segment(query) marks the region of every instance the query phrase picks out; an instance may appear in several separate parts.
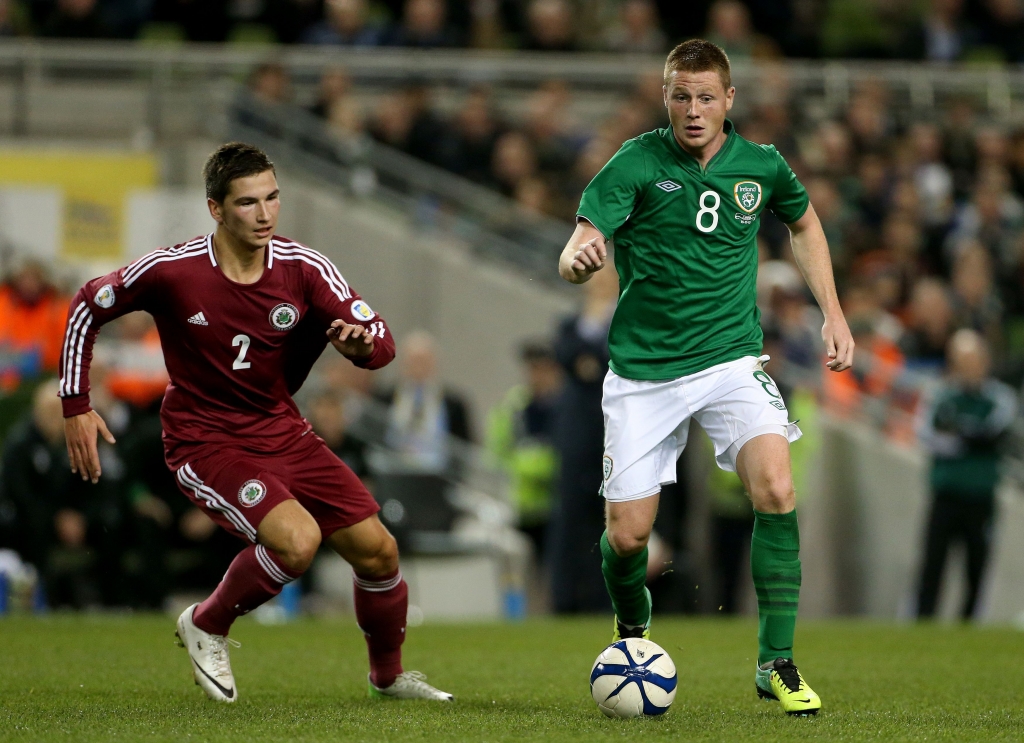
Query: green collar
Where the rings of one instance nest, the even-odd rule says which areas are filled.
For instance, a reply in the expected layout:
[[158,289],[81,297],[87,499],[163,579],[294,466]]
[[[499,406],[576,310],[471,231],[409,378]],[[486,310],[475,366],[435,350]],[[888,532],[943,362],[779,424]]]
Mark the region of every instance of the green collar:
[[706,168],[702,168],[695,157],[683,149],[675,137],[671,124],[663,130],[667,145],[684,167],[694,170],[704,176],[729,149],[736,137],[735,127],[729,118],[726,118],[723,128],[726,134],[726,139],[719,151],[709,161]]

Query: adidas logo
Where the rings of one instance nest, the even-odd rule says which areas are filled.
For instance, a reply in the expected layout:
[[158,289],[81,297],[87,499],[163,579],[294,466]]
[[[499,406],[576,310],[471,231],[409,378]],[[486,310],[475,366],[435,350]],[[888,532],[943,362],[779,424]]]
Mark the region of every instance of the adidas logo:
[[205,326],[209,325],[202,311],[201,311],[188,318],[188,322],[192,324],[201,325]]

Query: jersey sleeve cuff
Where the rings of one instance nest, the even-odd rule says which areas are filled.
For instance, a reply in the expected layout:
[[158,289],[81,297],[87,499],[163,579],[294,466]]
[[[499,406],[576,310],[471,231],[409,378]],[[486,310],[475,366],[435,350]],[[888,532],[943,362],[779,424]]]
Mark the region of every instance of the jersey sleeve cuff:
[[579,212],[576,216],[577,223],[582,220],[588,222],[600,231],[605,240],[612,240],[612,234],[601,224],[598,221],[587,215]]
[[88,393],[74,396],[61,397],[63,412],[63,417],[67,418],[87,413],[92,410]]
[[383,365],[379,363],[380,357],[383,352],[383,343],[375,343],[373,350],[368,356],[345,356],[352,364],[360,368],[375,369]]

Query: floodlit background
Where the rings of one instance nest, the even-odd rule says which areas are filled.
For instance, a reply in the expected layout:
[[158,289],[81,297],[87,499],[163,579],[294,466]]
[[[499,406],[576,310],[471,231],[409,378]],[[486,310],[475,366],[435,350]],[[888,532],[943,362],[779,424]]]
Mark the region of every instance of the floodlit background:
[[[791,259],[786,228],[766,212],[761,219],[759,295],[770,367],[805,435],[793,448],[804,568],[801,615],[911,619],[920,613],[1024,625],[1024,442],[1014,401],[1024,376],[1024,33],[1024,8],[1013,0],[866,3],[804,0],[680,2],[644,0],[0,0],[0,434],[4,438],[0,491],[0,608],[9,612],[128,607],[175,610],[212,589],[238,547],[181,496],[163,464],[157,411],[166,377],[154,329],[147,316],[130,316],[102,330],[92,397],[120,441],[104,448],[102,484],[82,486],[68,472],[54,378],[69,297],[83,281],[158,248],[212,231],[199,172],[206,156],[221,142],[240,139],[266,148],[277,166],[284,197],[279,233],[325,253],[396,333],[400,358],[383,372],[363,373],[328,352],[299,396],[303,411],[332,448],[369,482],[402,546],[411,593],[410,621],[521,617],[529,613],[608,611],[595,544],[602,530],[600,382],[608,364],[604,340],[617,286],[608,271],[583,289],[561,283],[555,270],[583,188],[627,138],[667,124],[661,100],[661,64],[673,43],[700,34],[722,45],[732,58],[737,95],[732,117],[743,137],[776,145],[805,184],[828,236],[842,301],[859,347],[853,372],[824,376],[819,313]],[[745,558],[753,517],[737,479],[715,470],[707,440],[694,433],[675,486],[664,492],[649,573],[656,611],[752,614],[757,610]],[[258,614],[263,621],[351,611],[350,573],[340,559],[324,552],[304,581]],[[962,328],[990,350],[982,397],[958,394],[971,359],[949,368],[949,340]]]

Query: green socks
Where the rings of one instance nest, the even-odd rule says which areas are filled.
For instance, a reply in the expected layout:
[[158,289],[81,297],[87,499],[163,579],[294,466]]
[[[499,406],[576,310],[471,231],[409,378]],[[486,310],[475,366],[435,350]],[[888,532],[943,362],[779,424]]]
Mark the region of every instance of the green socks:
[[751,547],[751,569],[758,602],[759,626],[758,638],[759,644],[758,665],[767,663],[781,657],[791,659],[801,582],[801,565],[799,557],[799,533],[796,510],[785,514],[769,514],[756,511]]
[[601,537],[600,546],[602,557],[602,570],[606,586],[618,621],[628,626],[644,626],[649,622],[651,615],[650,595],[646,589],[646,575],[648,559],[648,551],[646,547],[638,554],[628,557],[619,557],[609,544],[606,531]]

